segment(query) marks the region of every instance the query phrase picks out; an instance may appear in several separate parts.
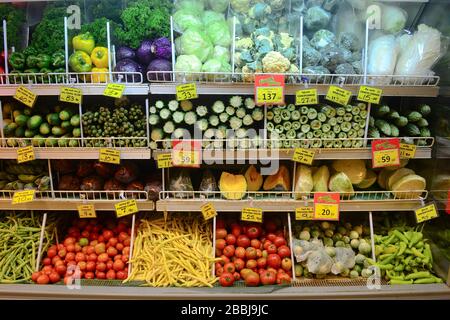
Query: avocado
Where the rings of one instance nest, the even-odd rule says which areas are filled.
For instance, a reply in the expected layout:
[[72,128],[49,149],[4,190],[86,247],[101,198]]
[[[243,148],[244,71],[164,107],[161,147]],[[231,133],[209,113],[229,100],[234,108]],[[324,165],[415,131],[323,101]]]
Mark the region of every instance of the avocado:
[[38,115],[33,115],[35,116],[30,117],[27,122],[27,127],[32,130],[35,129],[39,128],[43,121],[43,119],[42,117]]
[[21,127],[18,127],[15,131],[14,135],[16,136],[14,137],[18,137],[21,138],[25,136],[25,128]]
[[59,126],[61,123],[61,119],[60,121],[59,114],[57,113],[52,113],[47,115],[47,121],[50,125],[55,126]]
[[42,123],[39,128],[39,130],[40,134],[45,135],[51,134],[50,133],[51,129],[49,124],[47,123]]
[[28,116],[21,114],[14,117],[15,121],[15,122],[18,126],[22,127],[20,126],[24,126],[26,125],[29,118]]

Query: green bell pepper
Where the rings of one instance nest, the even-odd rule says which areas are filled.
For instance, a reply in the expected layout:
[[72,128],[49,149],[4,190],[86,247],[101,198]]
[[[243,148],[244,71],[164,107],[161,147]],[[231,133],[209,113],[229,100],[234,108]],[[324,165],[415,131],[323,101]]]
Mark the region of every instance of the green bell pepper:
[[36,65],[39,69],[48,68],[49,68],[52,61],[52,59],[49,55],[45,54],[40,54],[37,56],[37,60],[38,60]]
[[51,58],[51,67],[56,68],[54,69],[58,68],[65,67],[65,53],[60,51],[54,53]]
[[19,52],[14,52],[9,56],[8,61],[12,68],[18,70],[23,70],[25,67],[25,55]]
[[85,32],[87,33],[77,35],[72,39],[72,43],[74,50],[78,51],[82,51],[85,52],[90,55],[94,49],[95,47],[95,41],[94,37],[89,33],[91,32]]
[[46,74],[54,72],[51,69],[47,68],[42,68],[39,72],[44,74],[39,77],[39,81],[43,83],[49,83],[51,78]]
[[59,68],[52,71],[55,73],[59,73],[59,74],[54,76],[54,82],[57,83],[63,83],[65,79],[65,74],[66,70],[63,68]]
[[37,66],[38,60],[37,56],[33,55],[28,55],[26,59],[26,64],[27,68],[36,68]]
[[90,57],[86,52],[80,51],[76,51],[70,56],[69,60],[69,64],[72,70],[76,72],[90,72],[92,68],[92,62]]

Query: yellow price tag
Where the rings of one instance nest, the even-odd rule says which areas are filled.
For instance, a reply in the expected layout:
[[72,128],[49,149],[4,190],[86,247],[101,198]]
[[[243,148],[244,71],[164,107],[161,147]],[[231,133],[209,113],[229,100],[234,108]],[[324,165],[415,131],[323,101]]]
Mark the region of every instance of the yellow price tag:
[[425,221],[433,219],[438,217],[438,213],[437,212],[436,207],[434,204],[430,204],[426,206],[415,210],[415,212],[417,223],[421,223]]
[[94,205],[78,205],[77,207],[80,219],[81,218],[97,218],[95,210]]
[[99,161],[102,162],[114,164],[120,164],[120,152],[119,150],[109,149],[100,149],[99,157]]
[[301,148],[296,148],[292,159],[293,161],[301,163],[308,165],[311,165],[314,159],[315,153],[315,151],[313,150],[309,150]]
[[12,203],[13,205],[23,203],[33,202],[35,195],[35,190],[26,190],[24,191],[19,191],[15,192],[13,196]]
[[196,88],[196,84],[194,83],[190,83],[188,84],[184,84],[176,86],[176,99],[179,101],[194,99],[198,98],[197,90]]
[[283,104],[284,102],[283,88],[281,87],[257,87],[257,104]]
[[173,167],[172,160],[172,155],[170,154],[159,154],[157,157],[157,163],[158,169],[168,168]]
[[36,101],[37,97],[38,96],[28,89],[22,86],[19,86],[16,91],[14,97],[14,98],[27,106],[31,108],[33,107]]
[[300,90],[296,92],[296,105],[314,105],[318,104],[318,98],[317,89],[310,89],[306,90]]
[[208,220],[217,216],[217,213],[215,208],[212,203],[208,203],[206,204],[201,206],[201,211],[203,215],[204,219],[204,220]]
[[326,100],[328,100],[344,106],[348,104],[350,100],[352,93],[352,92],[341,88],[336,86],[330,86],[326,96]]
[[295,215],[295,219],[298,220],[313,220],[314,218],[314,208],[312,207],[302,207],[300,208],[296,208]]
[[374,151],[373,154],[373,168],[377,168],[382,167],[399,165],[400,164],[399,151],[396,149],[389,149],[391,150],[386,150]]
[[106,96],[114,98],[121,98],[125,89],[125,85],[123,84],[108,84],[105,89],[103,95]]
[[411,159],[415,157],[416,149],[416,145],[408,144],[402,144],[404,143],[400,144],[400,158],[403,159]]
[[369,103],[379,104],[381,99],[382,93],[382,89],[380,89],[372,87],[365,86],[361,86],[358,93],[357,100],[362,101]]
[[241,212],[241,219],[242,221],[246,221],[253,222],[262,223],[263,215],[262,209],[258,208],[243,208]]
[[136,200],[132,199],[134,200],[128,200],[117,203],[115,205],[116,214],[118,218],[132,214],[136,213],[139,211],[138,209]]
[[82,100],[82,91],[81,89],[65,87],[62,87],[61,90],[59,100],[62,102],[66,102],[76,104],[80,104]]
[[329,220],[338,221],[339,219],[339,206],[338,204],[334,204],[316,203],[314,209],[314,218],[318,220]]
[[18,163],[22,163],[35,160],[35,155],[33,146],[26,146],[28,147],[19,148],[17,151],[17,159]]
[[199,151],[191,151],[177,150],[173,150],[172,153],[172,160],[173,166],[199,166],[200,164],[200,156]]

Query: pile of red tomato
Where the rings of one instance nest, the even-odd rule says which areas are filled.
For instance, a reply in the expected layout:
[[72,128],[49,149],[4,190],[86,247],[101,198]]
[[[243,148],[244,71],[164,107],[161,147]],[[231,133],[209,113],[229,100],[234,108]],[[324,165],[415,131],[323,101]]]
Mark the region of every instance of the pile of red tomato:
[[216,257],[220,259],[215,264],[215,270],[216,274],[219,278],[219,283],[223,286],[232,286],[234,282],[242,279],[247,286],[269,285],[290,283],[292,276],[292,268],[291,251],[289,247],[283,230],[281,227],[281,222],[274,219],[267,219],[264,224],[252,223],[248,223],[237,221],[226,221],[222,219],[217,219],[216,230]]
[[128,273],[128,261],[130,252],[131,232],[128,221],[115,219],[102,222],[97,219],[76,219],[68,230],[68,235],[62,242],[49,248],[45,257],[42,262],[44,266],[41,271],[33,273],[32,280],[38,284],[58,283],[62,278],[66,284],[72,283],[75,278],[84,279],[113,279],[126,280]]

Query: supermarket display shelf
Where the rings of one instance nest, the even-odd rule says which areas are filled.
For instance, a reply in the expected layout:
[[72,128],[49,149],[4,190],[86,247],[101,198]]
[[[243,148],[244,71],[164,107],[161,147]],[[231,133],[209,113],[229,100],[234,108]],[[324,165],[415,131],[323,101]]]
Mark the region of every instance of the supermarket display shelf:
[[[65,148],[44,148],[34,147],[35,159],[99,159],[100,148],[93,148],[79,147],[73,148],[69,147]],[[124,148],[119,150],[121,159],[151,159],[151,151],[146,148]],[[17,152],[18,148],[0,148],[0,159],[17,159]]]
[[[36,200],[32,202],[20,204],[13,205],[10,199],[0,199],[0,210],[28,210],[51,211],[77,211],[77,206],[85,204],[93,204],[96,211],[114,211],[115,209],[114,204],[120,201],[88,201],[84,202],[79,200],[64,200],[56,199]],[[153,201],[138,201],[137,204],[139,211],[154,211],[155,206]]]
[[70,289],[63,285],[3,284],[0,287],[0,298],[5,299],[138,299],[142,300],[149,299],[165,300],[170,299],[206,299],[210,300],[225,299],[241,299],[276,300],[301,299],[450,299],[450,288],[443,284],[403,285],[395,286],[383,285],[378,289],[370,289],[365,286],[348,286],[312,287],[282,287],[269,291],[263,287],[252,288],[248,287],[240,287],[238,291],[234,288],[225,288],[221,287],[211,288],[160,288],[138,287],[115,287],[83,286],[80,290]]
[[[44,85],[40,84],[32,85],[26,84],[22,86],[24,86],[35,94],[39,96],[56,96],[60,95],[62,87],[71,87],[76,88],[82,90],[82,95],[95,96],[102,96],[106,88],[106,84],[61,84],[52,84]],[[125,85],[125,89],[122,95],[148,95],[149,89],[148,84],[135,84],[129,83]],[[17,89],[20,85],[0,85],[0,96],[14,96]]]

